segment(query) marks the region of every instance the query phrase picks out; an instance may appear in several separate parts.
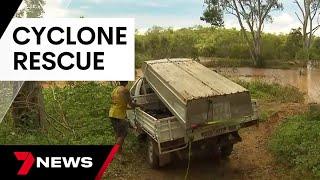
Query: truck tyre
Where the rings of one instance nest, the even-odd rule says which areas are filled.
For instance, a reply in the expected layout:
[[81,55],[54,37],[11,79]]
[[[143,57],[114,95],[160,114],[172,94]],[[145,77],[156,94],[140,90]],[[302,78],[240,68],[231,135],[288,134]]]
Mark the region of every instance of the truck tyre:
[[152,138],[148,137],[148,142],[147,140],[148,144],[147,153],[147,158],[149,166],[154,169],[159,168],[159,162],[158,147],[156,143]]
[[233,144],[227,144],[220,147],[220,154],[223,159],[227,159],[231,154],[233,150]]
[[139,143],[145,143],[146,140],[148,135],[144,134],[139,134],[137,137]]

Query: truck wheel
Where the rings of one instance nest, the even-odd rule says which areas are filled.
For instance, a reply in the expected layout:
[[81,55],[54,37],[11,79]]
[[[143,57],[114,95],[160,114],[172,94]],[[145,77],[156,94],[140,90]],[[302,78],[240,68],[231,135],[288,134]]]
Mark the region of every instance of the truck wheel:
[[159,162],[158,147],[156,143],[152,138],[148,137],[148,144],[147,155],[148,155],[147,159],[150,166],[150,167],[154,169],[159,168]]
[[146,141],[147,137],[147,135],[145,134],[141,134],[137,136],[138,142],[140,143],[144,143]]
[[227,144],[225,145],[220,147],[220,154],[223,159],[227,159],[231,154],[233,150],[233,144]]

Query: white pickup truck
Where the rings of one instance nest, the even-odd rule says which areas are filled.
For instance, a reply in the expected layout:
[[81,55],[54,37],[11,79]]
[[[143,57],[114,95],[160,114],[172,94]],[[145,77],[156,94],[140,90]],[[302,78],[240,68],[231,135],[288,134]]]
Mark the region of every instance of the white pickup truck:
[[213,151],[217,149],[222,157],[228,157],[231,153],[233,149],[233,144],[242,141],[237,131],[242,128],[254,125],[258,123],[258,119],[256,111],[256,104],[252,102],[248,90],[194,61],[190,59],[165,59],[145,62],[143,69],[143,76],[134,83],[130,91],[132,98],[140,107],[127,112],[130,124],[134,127],[137,135],[146,135],[148,143],[148,162],[152,168],[163,166],[171,161],[171,157],[174,152],[184,152],[190,144]]

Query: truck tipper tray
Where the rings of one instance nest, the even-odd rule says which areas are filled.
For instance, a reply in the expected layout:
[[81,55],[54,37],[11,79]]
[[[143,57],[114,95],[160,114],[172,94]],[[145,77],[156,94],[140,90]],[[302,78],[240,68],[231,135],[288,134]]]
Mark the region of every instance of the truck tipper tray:
[[143,68],[144,77],[146,78],[151,87],[165,105],[178,119],[184,128],[189,129],[196,126],[208,124],[221,123],[226,123],[226,121],[232,121],[253,115],[253,111],[250,94],[248,90],[225,77],[211,70],[197,62],[190,59],[162,59],[160,60],[146,61]]

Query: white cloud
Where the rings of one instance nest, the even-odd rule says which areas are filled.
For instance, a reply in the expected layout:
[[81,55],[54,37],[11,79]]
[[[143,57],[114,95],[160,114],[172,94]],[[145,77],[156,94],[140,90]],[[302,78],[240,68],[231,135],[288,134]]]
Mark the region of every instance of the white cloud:
[[66,17],[79,17],[83,14],[81,10],[76,10],[68,9],[69,3],[70,5],[71,0],[48,0],[46,3],[45,7],[44,5],[44,10],[45,12],[43,18],[49,17],[53,18],[57,17],[61,18]]
[[296,23],[296,21],[295,17],[291,17],[293,16],[288,13],[282,13],[278,16],[273,17],[274,23],[283,24],[289,24]]
[[92,0],[90,1],[96,4],[100,4],[105,1],[103,0]]
[[[72,1],[73,0],[56,0],[61,7],[68,8]],[[48,0],[51,1],[56,1],[54,0]]]
[[195,25],[210,26],[199,19],[201,18],[194,18],[174,17],[166,15],[155,15],[151,16],[143,15],[135,15],[127,14],[129,15],[115,16],[107,16],[111,18],[113,17],[128,18],[135,18],[135,22],[136,28],[140,31],[145,31],[150,28],[154,26],[167,27],[172,27],[175,29],[190,27],[197,26]]
[[141,5],[149,7],[168,7],[168,4],[166,4],[159,2],[154,2],[148,1],[146,2],[142,2]]
[[84,6],[80,6],[79,8],[85,10],[91,9],[90,8],[90,6],[82,5]]
[[240,27],[238,21],[235,17],[231,15],[227,15],[224,22],[226,28],[233,28],[240,29]]
[[271,23],[266,23],[264,30],[265,32],[276,33],[276,34],[283,33],[288,33],[290,32],[292,28],[298,28],[300,25],[298,20],[291,14],[284,12],[277,16],[274,16],[273,18],[273,22]]

